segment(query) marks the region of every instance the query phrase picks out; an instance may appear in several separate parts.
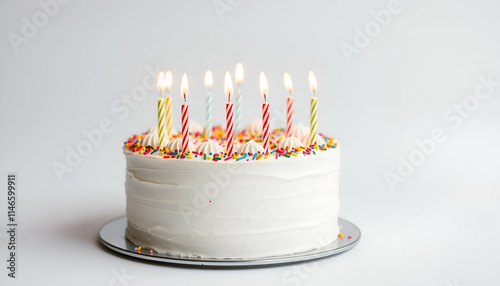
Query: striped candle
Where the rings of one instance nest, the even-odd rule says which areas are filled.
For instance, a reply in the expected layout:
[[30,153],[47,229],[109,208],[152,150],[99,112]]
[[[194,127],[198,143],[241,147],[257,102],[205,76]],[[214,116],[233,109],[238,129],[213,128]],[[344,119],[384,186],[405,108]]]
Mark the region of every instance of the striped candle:
[[[166,102],[164,98],[159,98],[158,101],[158,145],[160,148],[164,147],[165,139],[165,102]],[[155,147],[157,146],[152,146]]]
[[292,131],[294,107],[294,100],[292,96],[289,96],[287,99],[287,113],[286,132],[286,137],[291,137],[292,135]]
[[313,72],[309,70],[309,84],[312,95],[311,100],[310,121],[310,145],[314,145],[316,143],[317,127],[317,99],[315,96],[315,94],[317,90],[317,81],[315,76]]
[[184,102],[181,106],[181,114],[182,136],[182,152],[183,154],[187,152],[188,151],[189,139],[189,116],[187,100],[188,92],[188,82],[186,73],[184,73],[182,77],[181,84],[181,97],[183,98]]
[[212,131],[212,93],[209,91],[206,96],[206,121],[205,132],[209,139]]
[[316,141],[317,129],[317,98],[313,96],[312,98],[311,96],[311,104],[310,123],[310,145],[314,145]]
[[268,153],[269,149],[269,125],[270,121],[269,119],[270,115],[269,108],[269,104],[265,101],[262,106],[262,110],[263,114],[262,123],[263,124],[262,133],[263,147],[266,153]]
[[172,100],[171,96],[167,96],[165,99],[165,103],[166,109],[165,107],[166,117],[166,131],[167,137],[169,141],[172,140],[172,135],[173,137],[172,130],[172,124],[173,126],[172,119]]
[[238,87],[236,92],[235,123],[235,130],[237,133],[241,131],[242,109],[242,103],[241,84],[243,83],[244,79],[244,68],[242,63],[241,62],[236,65],[235,72],[235,81]]
[[284,83],[285,89],[289,92],[289,96],[287,99],[287,115],[286,126],[286,130],[285,134],[287,138],[292,136],[293,115],[294,112],[293,107],[294,101],[292,96],[291,96],[293,89],[293,84],[290,76],[286,71],[284,74]]
[[235,121],[235,128],[236,132],[240,132],[241,131],[241,127],[242,109],[242,99],[241,88],[238,86],[236,93],[236,102]]
[[181,107],[182,128],[182,152],[184,153],[188,151],[189,139],[189,120],[188,103],[184,102]]
[[226,138],[227,146],[226,146],[228,157],[231,157],[234,153],[234,124],[233,120],[234,116],[233,107],[233,103],[227,101],[226,106]]
[[270,113],[269,105],[267,102],[268,88],[268,84],[267,79],[264,73],[262,71],[260,74],[260,86],[261,94],[264,100],[264,102],[262,106],[262,125],[263,123],[262,130],[262,137],[263,147],[266,153],[270,152],[269,151],[269,131],[270,119],[269,121]]
[[227,101],[226,106],[226,150],[228,158],[232,157],[234,153],[234,114],[233,103],[231,102],[231,98],[233,91],[233,87],[231,77],[228,71],[226,71],[224,82],[224,93],[226,97]]
[[206,90],[207,88],[206,103],[206,115],[205,130],[205,134],[206,134],[209,139],[212,131],[212,95],[211,88],[213,85],[213,75],[211,71],[212,70],[207,70],[205,74],[204,83]]

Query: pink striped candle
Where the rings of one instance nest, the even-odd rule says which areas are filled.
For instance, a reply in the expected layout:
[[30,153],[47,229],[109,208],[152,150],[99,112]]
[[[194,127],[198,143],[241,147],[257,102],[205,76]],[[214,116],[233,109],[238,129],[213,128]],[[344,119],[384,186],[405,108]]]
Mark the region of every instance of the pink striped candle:
[[269,151],[269,129],[270,119],[269,121],[270,113],[269,105],[267,102],[268,88],[268,84],[267,79],[264,73],[262,71],[260,74],[260,85],[261,95],[263,96],[264,102],[262,106],[262,115],[263,113],[262,122],[263,125],[262,130],[262,137],[263,147],[266,153],[270,152]]
[[287,99],[287,114],[286,133],[286,137],[291,137],[292,135],[293,116],[293,108],[294,102],[293,97],[289,96]]
[[232,157],[234,153],[234,112],[233,103],[231,103],[231,96],[233,92],[233,87],[231,77],[228,71],[225,73],[224,92],[227,100],[226,107],[226,150],[228,158]]
[[187,152],[188,151],[189,139],[189,116],[187,100],[188,90],[188,82],[186,73],[184,73],[181,82],[181,96],[184,100],[184,102],[181,107],[182,139],[182,152],[183,154]]
[[262,131],[262,135],[263,147],[266,153],[270,152],[269,151],[269,123],[270,123],[269,119],[270,115],[269,108],[269,104],[265,101],[262,106],[262,110],[263,114],[262,121],[263,126]]
[[293,111],[294,100],[291,94],[292,94],[293,88],[293,84],[290,76],[288,73],[284,73],[284,82],[285,88],[289,93],[289,95],[287,99],[287,117],[286,126],[286,130],[285,134],[287,138],[292,136],[293,116],[294,110]]
[[189,139],[189,118],[188,105],[185,101],[181,106],[182,126],[182,152],[184,153],[188,151]]
[[226,134],[227,148],[226,146],[228,157],[231,157],[234,153],[234,120],[233,122],[234,114],[233,103],[227,101],[226,106]]

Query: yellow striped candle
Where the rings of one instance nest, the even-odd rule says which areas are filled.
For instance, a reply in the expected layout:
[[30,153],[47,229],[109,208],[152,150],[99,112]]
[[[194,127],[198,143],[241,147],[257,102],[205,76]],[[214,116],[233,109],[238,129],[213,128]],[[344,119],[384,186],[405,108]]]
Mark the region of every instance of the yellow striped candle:
[[311,105],[310,124],[310,135],[311,133],[310,140],[310,145],[314,145],[316,140],[317,128],[317,98],[313,96],[312,98],[311,96]]
[[315,76],[313,72],[309,70],[309,84],[312,95],[311,100],[310,122],[310,145],[314,145],[316,143],[317,127],[317,98],[315,97],[315,93],[317,90],[317,81]]
[[[166,96],[165,100],[166,124],[166,133],[168,141],[172,140],[173,135],[172,130],[172,100],[171,96]],[[172,86],[173,78],[171,71],[167,71],[165,74],[164,85],[164,89],[168,92],[170,92]]]
[[[158,110],[157,114],[158,120],[157,124],[158,130],[158,147],[161,148],[164,147],[165,139],[165,100],[162,96],[162,94],[165,88],[165,77],[163,72],[160,72],[157,82],[157,90],[159,94],[160,98],[158,99],[157,110]],[[153,147],[157,147],[157,146],[151,146]]]
[[158,101],[158,144],[160,148],[164,147],[165,139],[165,102],[166,102],[164,98],[159,98]]
[[167,96],[165,100],[165,104],[166,108],[165,107],[166,115],[166,120],[167,132],[168,139],[169,141],[172,140],[172,135],[173,137],[172,130],[172,100],[171,96]]

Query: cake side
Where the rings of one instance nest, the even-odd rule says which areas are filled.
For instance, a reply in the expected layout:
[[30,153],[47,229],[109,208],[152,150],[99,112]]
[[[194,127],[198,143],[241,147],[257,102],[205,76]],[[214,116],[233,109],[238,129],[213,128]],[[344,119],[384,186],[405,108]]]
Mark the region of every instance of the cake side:
[[126,148],[127,170],[126,182],[128,227],[126,233],[127,238],[135,244],[163,253],[180,256],[193,256],[205,258],[256,258],[301,252],[324,246],[335,240],[338,234],[339,184],[340,151],[338,147],[310,156],[300,156],[292,158],[248,161],[168,160],[133,152]]

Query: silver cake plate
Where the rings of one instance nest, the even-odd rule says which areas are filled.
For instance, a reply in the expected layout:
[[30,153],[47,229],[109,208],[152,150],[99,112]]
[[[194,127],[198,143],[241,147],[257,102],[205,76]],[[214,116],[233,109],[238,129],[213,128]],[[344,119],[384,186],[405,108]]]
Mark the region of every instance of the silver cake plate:
[[103,226],[99,231],[100,241],[108,248],[116,252],[132,257],[146,260],[193,267],[222,268],[238,268],[259,267],[280,265],[308,261],[323,258],[344,252],[352,248],[359,242],[361,235],[360,229],[353,224],[343,219],[339,218],[338,222],[343,238],[339,238],[330,244],[321,248],[299,253],[260,258],[245,259],[243,258],[234,259],[230,258],[218,259],[206,259],[195,257],[186,257],[174,256],[159,253],[145,249],[136,250],[138,248],[125,238],[125,233],[127,225],[127,217],[123,216],[110,221]]

